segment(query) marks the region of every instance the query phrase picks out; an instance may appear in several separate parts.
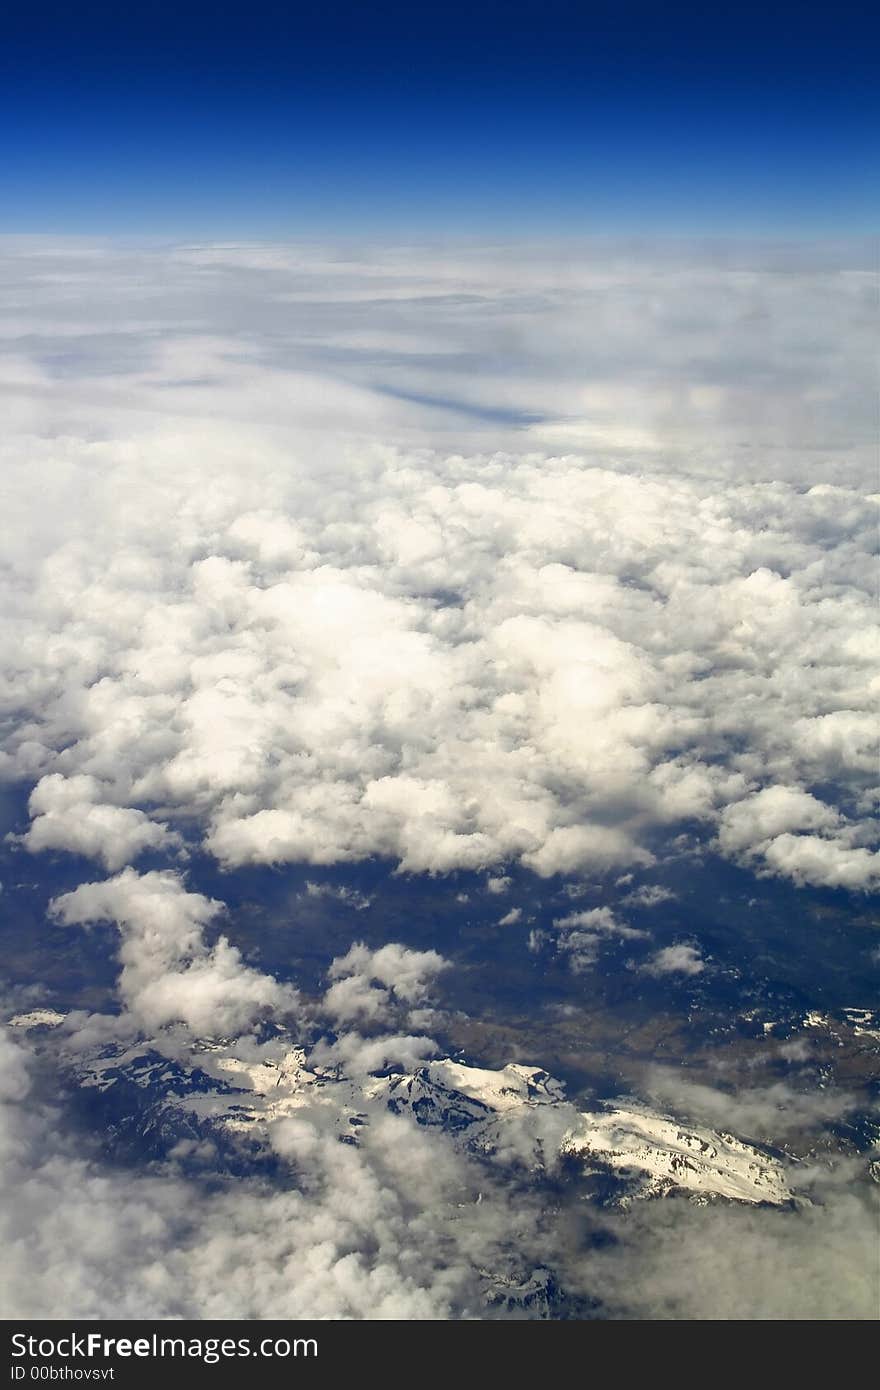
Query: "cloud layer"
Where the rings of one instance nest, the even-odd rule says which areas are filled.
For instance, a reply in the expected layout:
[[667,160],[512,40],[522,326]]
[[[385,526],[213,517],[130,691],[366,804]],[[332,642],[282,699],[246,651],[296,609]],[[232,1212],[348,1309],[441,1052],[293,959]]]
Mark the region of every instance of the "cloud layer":
[[270,454],[246,473],[195,438],[184,462],[181,444],[162,439],[125,445],[58,445],[84,494],[79,521],[91,534],[48,548],[6,629],[6,678],[16,722],[5,742],[6,775],[34,781],[26,848],[75,850],[117,869],[146,850],[173,850],[192,828],[222,864],[301,862],[328,864],[380,855],[413,872],[523,864],[540,875],[590,873],[650,864],[680,829],[695,828],[735,860],[803,883],[863,889],[878,879],[870,809],[873,630],[867,564],[873,534],[871,505],[847,489],[726,483],[722,488],[662,475],[622,475],[573,458],[408,457],[376,450],[331,480],[304,461]]
[[[628,262],[608,247],[554,261],[538,253],[344,256],[299,248],[181,248],[151,253],[9,242],[4,265],[29,286],[28,316],[7,316],[4,362],[13,409],[6,536],[14,596],[0,654],[11,728],[2,752],[7,775],[33,782],[28,849],[72,849],[117,870],[146,850],[172,850],[184,825],[225,865],[393,857],[407,870],[440,872],[520,861],[542,876],[647,864],[677,826],[698,824],[731,857],[802,883],[862,889],[877,881],[867,816],[874,775],[870,699],[876,656],[870,597],[875,511],[857,485],[869,419],[852,406],[865,276],[793,258],[786,270],[721,264]],[[752,446],[792,387],[775,373],[755,405],[769,322],[830,432],[851,432],[815,458],[793,409],[769,429],[766,460],[729,448],[736,392],[747,391]],[[466,371],[461,354],[489,305],[498,343],[528,309],[528,330],[506,374]],[[650,441],[589,445],[578,392],[594,420],[631,418],[638,401]],[[448,452],[442,441],[470,412],[480,416],[479,442],[519,439],[518,452]],[[654,397],[647,367],[677,384],[679,425],[666,437]],[[805,311],[819,308],[850,331],[803,343]],[[526,400],[542,426],[505,427],[498,414],[514,394]],[[563,419],[581,454],[546,450]],[[71,343],[63,371],[46,345]],[[395,393],[380,387],[381,363],[394,372]],[[598,314],[606,339],[600,383]]]
[[[75,1017],[64,1026],[71,1050],[157,1036],[172,1060],[227,1036],[256,1064],[269,1057],[261,1027],[309,1028],[321,1064],[359,1075],[433,1056],[431,996],[449,965],[442,950],[356,944],[335,959],[318,1002],[247,963],[221,904],[188,886],[187,863],[198,849],[228,872],[248,865],[329,865],[381,859],[410,874],[483,870],[501,921],[516,931],[524,910],[507,895],[516,870],[599,883],[707,846],[757,874],[862,894],[880,878],[875,820],[872,414],[865,387],[870,280],[856,261],[821,252],[641,253],[608,246],[549,254],[546,248],[129,247],[25,241],[0,246],[0,383],[7,411],[0,660],[0,774],[29,797],[28,815],[6,847],[14,854],[68,853],[94,862],[50,910],[65,929],[112,922],[118,930],[118,1013]],[[16,1199],[4,1209],[6,1247],[33,1276],[5,1294],[11,1315],[432,1317],[482,1315],[479,1269],[502,1267],[526,1285],[552,1258],[587,1300],[602,1292],[612,1316],[715,1316],[727,1297],[734,1316],[853,1314],[859,1293],[838,1278],[865,1225],[861,1196],[826,1180],[822,1204],[790,1219],[655,1206],[615,1248],[587,1260],[578,1222],[510,1179],[520,1155],[512,1130],[505,1177],[492,1176],[405,1115],[377,1114],[361,1146],[339,1143],[320,1104],[272,1129],[272,1156],[295,1176],[288,1187],[200,1182],[184,1164],[138,1174],[59,1144],[24,1048],[2,1038],[3,1147]],[[564,955],[576,974],[643,932],[602,906],[567,913],[531,933],[532,949]],[[778,1135],[807,1115],[785,1088],[737,1098],[656,1075],[656,1089],[720,1123],[732,1114]],[[706,962],[684,939],[644,959],[652,976],[700,977]],[[704,1269],[715,1241],[738,1246],[749,1271],[732,1294],[723,1262]],[[305,894],[328,896],[356,927],[368,894],[309,882]],[[790,1297],[776,1273],[794,1262],[809,1270]],[[669,890],[640,887],[628,903],[660,907]],[[844,1096],[806,1118],[829,1123],[847,1110]],[[680,1260],[699,1273],[682,1291]]]

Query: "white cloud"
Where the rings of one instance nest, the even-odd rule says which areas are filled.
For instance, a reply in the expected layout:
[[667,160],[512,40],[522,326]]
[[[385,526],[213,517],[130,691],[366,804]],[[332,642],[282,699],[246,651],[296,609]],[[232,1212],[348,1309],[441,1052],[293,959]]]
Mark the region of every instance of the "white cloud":
[[620,901],[625,905],[631,905],[646,908],[657,906],[667,902],[675,900],[676,895],[670,890],[660,885],[652,884],[645,884],[627,894]]
[[326,1067],[342,1066],[349,1075],[364,1076],[392,1065],[401,1066],[407,1070],[416,1069],[438,1053],[438,1045],[432,1038],[418,1034],[388,1034],[367,1038],[353,1031],[344,1033],[332,1043],[320,1041],[312,1051],[311,1057],[315,1064]]
[[504,893],[509,890],[512,880],[509,876],[503,875],[487,877],[486,884],[487,890],[491,893],[496,895]]
[[[661,282],[645,260],[570,253],[562,264],[523,250],[499,263],[485,252],[334,258],[308,248],[206,248],[135,254],[103,246],[90,257],[13,244],[4,272],[33,285],[32,324],[19,338],[37,358],[12,378],[4,539],[17,598],[0,638],[3,682],[18,725],[1,750],[6,774],[37,786],[26,847],[76,849],[116,870],[145,849],[169,850],[184,826],[226,865],[299,861],[321,865],[385,855],[413,873],[486,868],[494,881],[516,859],[543,877],[649,866],[679,825],[717,827],[722,851],[798,881],[863,889],[874,877],[864,799],[870,782],[872,502],[864,494],[869,420],[858,412],[864,357],[853,343],[864,277],[815,268],[792,298],[787,274],[684,262]],[[501,332],[529,285],[529,347],[508,378],[462,370],[459,353]],[[757,300],[793,346],[816,321],[829,326],[798,390],[778,372],[754,316]],[[345,318],[367,302],[375,334],[401,346],[391,395],[367,343]],[[58,379],[39,352],[66,320],[73,343],[70,374]],[[720,305],[732,330],[719,359],[698,355]],[[790,797],[812,798],[797,828],[767,829]],[[47,255],[71,298],[43,305]],[[544,419],[526,430],[498,418],[518,400]],[[613,442],[614,424],[625,417],[650,443]],[[453,411],[405,402],[406,393],[458,402]],[[293,300],[308,326],[277,335]],[[819,424],[836,448],[806,456]],[[405,348],[412,335],[438,343],[429,358]],[[741,372],[745,346],[770,374]],[[90,357],[106,331],[109,373]],[[450,287],[471,286],[474,301],[449,301]],[[35,518],[35,499],[49,492],[56,504]],[[136,283],[138,312],[118,314]],[[564,419],[570,453],[555,453]],[[848,323],[845,351],[830,324]],[[748,449],[730,452],[749,423]]]
[[121,935],[119,993],[137,1025],[151,1031],[180,1020],[198,1034],[243,1033],[260,1015],[295,1007],[295,992],[243,963],[240,952],[221,935],[211,948],[203,940],[203,929],[215,919],[223,906],[199,894],[187,892],[177,874],[170,872],[152,872],[140,875],[128,868],[114,878],[81,886],[51,902],[51,914],[64,925],[106,921],[115,922]]
[[323,1009],[340,1024],[360,1020],[370,1021],[389,1020],[393,1004],[417,1005],[426,999],[432,980],[441,972],[449,967],[449,962],[435,951],[414,951],[393,942],[373,951],[362,943],[355,943],[344,956],[334,958],[327,972],[332,983],[323,998]]
[[553,926],[563,931],[573,928],[583,928],[598,935],[615,936],[624,939],[633,939],[644,938],[646,933],[623,922],[607,906],[573,912],[554,919]]
[[796,883],[867,890],[880,879],[880,855],[851,842],[859,832],[858,825],[846,824],[840,812],[797,787],[776,785],[767,788],[725,809],[720,819],[719,844],[728,854],[793,879]]
[[689,976],[698,975],[704,971],[705,965],[698,948],[687,944],[676,944],[659,950],[641,967],[645,973],[657,976],[672,974],[681,974]]
[[365,894],[358,890],[344,885],[320,884],[310,881],[306,881],[306,896],[313,898],[328,898],[351,908],[356,911],[366,910],[371,904],[372,900],[369,895]]
[[534,955],[546,950],[565,959],[573,973],[580,974],[590,969],[599,957],[604,943],[611,939],[629,940],[646,938],[647,933],[632,927],[618,918],[609,907],[599,907],[570,913],[552,920],[553,930],[537,929],[530,933],[528,946]]
[[41,778],[31,795],[28,807],[33,820],[22,842],[33,853],[48,849],[59,849],[98,859],[111,871],[119,869],[148,849],[169,850],[180,844],[179,837],[138,809],[97,803],[101,783],[89,775],[75,775],[67,779],[58,773]]
[[792,879],[794,883],[868,891],[880,882],[880,855],[863,847],[853,848],[835,841],[808,835],[794,835],[784,834],[775,838],[763,852],[770,870]]
[[[869,613],[857,565],[849,589],[838,583],[839,555],[805,539],[814,523],[811,493],[618,474],[575,460],[411,458],[376,449],[343,463],[331,506],[302,462],[281,475],[271,440],[245,491],[236,473],[234,436],[226,436],[227,466],[212,456],[212,490],[205,492],[199,460],[210,441],[195,439],[187,464],[171,440],[127,444],[120,464],[111,446],[89,446],[89,467],[108,473],[108,488],[94,500],[83,486],[82,521],[98,511],[103,550],[53,542],[40,562],[26,623],[32,660],[25,693],[30,715],[5,747],[9,774],[40,777],[27,845],[79,848],[114,868],[144,847],[171,847],[165,826],[194,817],[208,847],[225,864],[298,860],[322,865],[386,854],[412,872],[498,866],[517,858],[543,876],[649,865],[663,848],[655,833],[682,822],[718,823],[721,849],[787,873],[787,859],[760,850],[776,811],[800,798],[801,830],[817,823],[844,850],[861,823],[854,806],[828,807],[797,784],[816,766],[811,735],[818,710],[837,697],[858,723],[870,694],[860,639]],[[413,566],[388,539],[391,503],[439,528],[442,550]],[[752,567],[770,543],[761,500],[780,557],[796,568],[787,581]],[[840,501],[854,521],[854,562],[864,515],[848,492]],[[67,446],[74,476],[86,463],[80,446]],[[858,796],[865,775],[858,759],[847,774]],[[844,880],[859,887],[859,853]],[[250,455],[258,442],[241,435],[237,447]]]
[[755,845],[771,840],[781,833],[793,830],[834,830],[840,822],[839,814],[813,796],[798,788],[777,785],[763,790],[743,801],[728,807],[723,814],[719,839],[723,848],[731,853],[748,852]]

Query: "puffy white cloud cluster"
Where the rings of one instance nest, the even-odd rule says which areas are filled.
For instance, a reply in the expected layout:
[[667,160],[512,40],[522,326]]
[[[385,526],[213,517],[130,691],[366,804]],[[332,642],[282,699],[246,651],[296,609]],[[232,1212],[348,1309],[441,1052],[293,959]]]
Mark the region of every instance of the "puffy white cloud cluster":
[[730,855],[758,865],[763,871],[780,873],[802,883],[850,888],[869,887],[878,881],[880,871],[876,854],[858,843],[866,831],[859,823],[847,823],[838,810],[798,787],[774,784],[726,808],[721,815],[718,840],[722,849]]
[[173,849],[180,841],[166,826],[151,819],[141,810],[99,802],[100,782],[90,775],[76,775],[66,778],[59,774],[52,774],[41,779],[31,795],[29,805],[32,822],[22,841],[30,851],[61,849],[97,859],[111,870],[119,869],[148,849],[159,850]]
[[[74,538],[43,555],[7,637],[7,680],[24,709],[4,748],[8,774],[36,780],[26,846],[90,852],[114,869],[144,848],[173,848],[176,824],[202,824],[205,844],[225,865],[295,861],[325,864],[384,854],[411,871],[443,872],[521,862],[543,876],[649,865],[683,823],[716,827],[722,852],[798,881],[867,888],[878,875],[866,818],[868,711],[874,672],[870,599],[859,564],[870,536],[868,504],[841,490],[705,483],[614,473],[576,459],[411,458],[376,451],[324,487],[306,464],[269,455],[250,476],[198,450],[186,468],[157,441],[151,446],[63,446],[104,490],[83,509],[97,508],[95,543]],[[830,736],[828,706],[847,712]],[[824,539],[829,514],[835,523],[833,547]]]
[[[138,259],[133,252],[22,244],[8,249],[5,266],[31,286],[32,322],[6,325],[13,423],[5,448],[8,614],[1,633],[4,772],[34,786],[26,848],[75,850],[117,870],[146,849],[170,851],[195,828],[222,864],[342,861],[384,855],[411,871],[494,870],[516,859],[542,876],[648,866],[680,826],[701,824],[727,855],[799,882],[863,889],[877,880],[868,814],[874,769],[870,699],[877,655],[870,592],[875,513],[861,485],[866,419],[853,405],[859,366],[812,333],[813,359],[797,356],[806,303],[858,325],[864,277],[815,263],[797,282],[764,266],[748,275],[723,264],[657,277],[656,265],[570,258],[564,268],[526,253],[495,264],[479,249],[458,258],[324,258],[298,248],[187,248]],[[766,463],[754,447],[769,417],[732,345],[766,354],[761,321],[777,325],[831,440],[821,459],[809,450],[793,407],[766,435]],[[709,356],[678,434],[623,444],[602,424],[600,448],[584,420],[620,420],[638,395],[660,420],[648,360],[678,382],[720,315],[731,360]],[[526,311],[512,288],[532,293],[530,330],[511,377],[465,371],[461,353],[491,304],[498,334]],[[381,384],[385,350],[349,330],[366,303],[373,322],[394,319],[393,392]],[[596,355],[584,308],[600,305],[616,383],[600,385]],[[738,454],[729,431],[747,418],[732,407],[745,381],[753,426],[749,449]],[[533,428],[499,418],[515,394],[541,419]],[[42,345],[62,334],[73,346],[63,374]],[[482,310],[449,301],[450,285],[470,287]],[[48,290],[67,275],[71,296],[62,309]],[[765,389],[783,399],[794,389],[777,375]],[[566,436],[581,452],[548,451],[577,417]],[[574,347],[594,379],[578,387]],[[470,453],[445,445],[453,425]],[[184,322],[188,304],[203,317],[198,331]],[[550,368],[566,390],[553,399]]]
[[174,872],[152,872],[141,875],[128,868],[112,879],[84,884],[52,901],[52,916],[65,925],[114,922],[121,933],[119,992],[127,1013],[136,1024],[147,1032],[180,1022],[201,1035],[242,1033],[263,1014],[296,1007],[296,994],[265,974],[245,965],[237,948],[222,935],[210,948],[204,940],[204,930],[222,910],[222,904],[187,890]]
[[698,948],[685,943],[677,943],[656,952],[642,967],[645,973],[657,976],[676,974],[694,976],[703,972],[705,965]]
[[339,1023],[349,1023],[359,1019],[371,1022],[388,1019],[393,1003],[414,1005],[425,1000],[431,979],[450,964],[436,951],[416,951],[391,942],[373,952],[362,943],[355,943],[344,956],[335,958],[328,972],[331,983],[323,999],[323,1009]]

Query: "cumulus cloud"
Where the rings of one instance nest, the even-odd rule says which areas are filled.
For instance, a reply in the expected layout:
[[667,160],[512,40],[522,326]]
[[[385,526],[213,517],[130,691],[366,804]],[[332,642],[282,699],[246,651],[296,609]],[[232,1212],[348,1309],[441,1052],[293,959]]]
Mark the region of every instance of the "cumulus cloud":
[[355,943],[344,956],[334,958],[327,974],[332,983],[323,998],[323,1009],[339,1023],[349,1023],[358,1019],[374,1022],[390,1020],[393,1004],[413,1005],[424,1002],[432,979],[450,964],[435,951],[419,952],[391,943],[372,951],[362,943]]
[[163,824],[149,818],[142,810],[97,802],[101,786],[95,777],[77,774],[67,779],[60,774],[52,774],[41,779],[31,794],[28,806],[33,821],[21,842],[33,853],[48,849],[59,849],[98,859],[110,870],[116,870],[135,859],[146,849],[171,850],[180,843],[179,838]]
[[392,1067],[400,1067],[411,1071],[437,1055],[439,1049],[435,1040],[423,1034],[408,1034],[384,1033],[378,1036],[366,1037],[353,1030],[341,1033],[335,1040],[320,1039],[310,1054],[316,1065],[328,1068],[342,1067],[349,1074],[360,1077]]
[[679,943],[659,950],[641,967],[645,973],[656,976],[672,974],[681,974],[691,976],[698,975],[704,971],[705,965],[698,948],[688,944]]
[[393,943],[372,951],[362,943],[355,943],[343,957],[335,958],[327,972],[332,980],[359,976],[384,985],[401,999],[414,1004],[424,998],[430,981],[450,964],[436,951],[415,951]]
[[241,1033],[263,1014],[296,1006],[295,992],[245,964],[238,949],[222,936],[209,948],[203,937],[204,928],[216,918],[223,905],[200,894],[187,892],[179,876],[170,871],[139,874],[128,868],[114,878],[85,884],[53,900],[50,913],[63,925],[114,922],[121,935],[119,992],[128,1012],[144,1029],[153,1030],[180,1021],[199,1034]]
[[839,811],[798,787],[777,785],[765,788],[742,801],[725,808],[720,818],[718,841],[722,849],[730,855],[758,865],[759,871],[780,873],[798,883],[867,890],[880,880],[880,855],[852,842],[861,834],[859,825],[847,824]]
[[864,891],[873,888],[880,880],[880,855],[863,847],[852,847],[814,836],[784,834],[775,838],[763,852],[769,869],[791,879],[796,883]]
[[[101,508],[149,484],[149,524],[125,510],[104,520],[109,557],[70,541],[43,556],[30,615],[29,717],[6,744],[6,769],[13,777],[40,774],[26,845],[76,848],[115,868],[145,848],[168,846],[169,824],[203,825],[204,844],[226,865],[299,861],[323,865],[384,854],[412,872],[477,869],[518,859],[542,877],[651,865],[668,826],[717,823],[721,851],[805,881],[865,886],[873,870],[862,816],[825,804],[791,780],[813,770],[809,721],[836,693],[858,713],[868,696],[862,638],[869,608],[857,567],[851,588],[839,590],[836,557],[796,533],[811,527],[812,495],[725,484],[723,492],[679,479],[625,477],[575,460],[409,459],[379,452],[348,464],[330,510],[302,463],[281,484],[270,448],[260,485],[272,506],[256,512],[231,468],[207,500],[194,462],[181,477],[175,450],[119,464],[104,445],[97,455],[115,481]],[[444,542],[435,557],[410,564],[399,538],[412,517],[427,516]],[[788,846],[770,812],[777,796],[802,798],[798,833],[822,837],[824,846]],[[766,506],[778,507],[777,544],[794,578],[753,567],[766,545]],[[285,553],[262,546],[293,518],[304,543]],[[859,541],[868,520],[845,496]],[[858,759],[848,774],[859,793],[865,773]],[[818,649],[827,664],[808,679]],[[389,530],[390,507],[407,510]]]

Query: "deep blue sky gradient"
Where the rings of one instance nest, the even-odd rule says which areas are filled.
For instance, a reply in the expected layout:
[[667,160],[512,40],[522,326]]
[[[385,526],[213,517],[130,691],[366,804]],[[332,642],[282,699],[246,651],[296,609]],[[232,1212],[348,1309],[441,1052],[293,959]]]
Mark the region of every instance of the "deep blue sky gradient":
[[0,59],[0,231],[231,237],[331,234],[729,234],[862,235],[877,228],[878,43],[880,24],[869,5],[841,4],[820,11],[784,5],[574,4],[561,0],[518,6],[479,2],[474,6],[257,4],[246,8],[135,6],[125,14],[94,5],[40,6],[7,21]]

